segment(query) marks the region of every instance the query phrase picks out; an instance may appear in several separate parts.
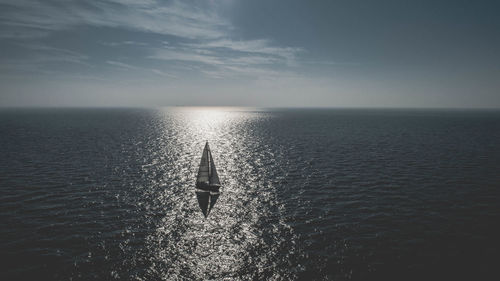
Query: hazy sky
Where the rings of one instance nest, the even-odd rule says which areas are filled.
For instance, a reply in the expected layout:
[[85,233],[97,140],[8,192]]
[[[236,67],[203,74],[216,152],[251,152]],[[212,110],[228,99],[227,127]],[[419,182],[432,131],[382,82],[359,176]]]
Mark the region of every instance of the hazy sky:
[[499,1],[353,0],[334,1],[274,0],[169,1],[151,0],[0,0],[0,106],[162,106],[185,105],[291,106],[366,107],[500,107],[500,6]]

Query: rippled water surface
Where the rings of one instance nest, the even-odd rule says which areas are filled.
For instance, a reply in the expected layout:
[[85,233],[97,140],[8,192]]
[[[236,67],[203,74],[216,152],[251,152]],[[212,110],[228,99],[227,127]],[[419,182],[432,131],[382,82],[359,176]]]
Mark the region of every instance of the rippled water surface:
[[[185,108],[181,109],[5,109],[0,111],[0,244],[3,280],[86,280],[90,279],[147,280],[335,280],[413,279],[497,279],[500,245],[500,111],[301,110],[270,110]],[[209,141],[223,187],[222,193],[208,219],[203,217],[194,192],[195,178],[205,140]]]

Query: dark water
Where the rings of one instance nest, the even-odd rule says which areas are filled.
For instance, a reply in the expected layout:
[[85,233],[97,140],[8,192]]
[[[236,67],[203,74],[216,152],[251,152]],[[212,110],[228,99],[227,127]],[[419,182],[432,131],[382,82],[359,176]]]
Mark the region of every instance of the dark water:
[[[403,280],[498,279],[500,256],[500,111],[304,110],[243,111],[236,109],[203,110],[199,109],[5,109],[0,111],[0,243],[2,280],[87,280],[91,279],[150,280],[241,280]],[[222,193],[208,219],[204,219],[196,200],[194,186],[197,168],[205,140],[209,140],[223,186]]]

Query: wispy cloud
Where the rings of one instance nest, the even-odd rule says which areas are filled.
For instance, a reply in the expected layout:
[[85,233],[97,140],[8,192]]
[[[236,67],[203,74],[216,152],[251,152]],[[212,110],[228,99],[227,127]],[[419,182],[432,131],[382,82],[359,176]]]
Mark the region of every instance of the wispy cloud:
[[153,54],[148,58],[170,61],[182,61],[212,67],[209,70],[205,69],[202,72],[214,78],[231,77],[242,75],[249,77],[253,76],[256,78],[263,76],[275,76],[281,73],[274,68],[289,68],[297,65],[297,57],[303,50],[299,48],[272,46],[269,40],[246,40],[234,41],[228,38],[213,41],[207,40],[196,43],[186,43],[175,46],[168,45],[161,48],[153,49]]
[[41,44],[37,45],[31,44],[20,44],[18,45],[31,50],[36,51],[35,55],[32,59],[39,62],[54,61],[75,63],[85,65],[89,65],[87,61],[88,60],[88,56],[84,54],[77,52],[61,48],[57,48],[46,45]]
[[283,65],[284,61],[277,57],[266,55],[245,54],[237,53],[237,54],[218,51],[212,51],[204,49],[174,48],[164,49],[159,48],[154,50],[154,54],[148,58],[158,60],[163,60],[174,63],[177,62],[183,62],[196,66],[207,76],[215,78],[219,78],[241,76],[258,78],[261,76],[275,76],[280,72],[270,69],[279,65]]
[[170,61],[181,61],[211,65],[215,66],[224,64],[224,61],[219,60],[217,56],[210,54],[206,54],[195,51],[197,50],[192,50],[181,48],[175,48],[165,49],[159,48],[154,50],[154,54],[148,58]]
[[158,69],[152,68],[141,67],[116,61],[106,61],[106,63],[115,67],[126,70],[131,70],[145,72],[151,72],[155,74],[160,76],[173,78],[177,78],[177,76]]
[[116,47],[123,46],[140,46],[138,47],[148,46],[149,44],[145,42],[141,42],[133,41],[128,40],[128,41],[113,42],[109,42],[105,41],[99,43],[103,45],[104,46]]
[[206,9],[185,1],[126,1],[104,0],[88,1],[66,0],[68,1],[57,0],[49,2],[33,0],[23,0],[9,1],[1,0],[0,2],[3,12],[0,12],[0,23],[11,30],[18,31],[8,33],[4,36],[20,37],[16,34],[22,33],[27,37],[31,35],[49,34],[50,32],[69,29],[81,25],[116,27],[193,39],[221,38],[225,31],[230,29],[230,23],[220,18],[212,9]]
[[273,46],[269,40],[259,39],[261,40],[246,40],[234,41],[226,38],[226,39],[211,41],[201,44],[187,44],[193,47],[203,49],[218,49],[236,51],[244,53],[258,54],[263,55],[273,56],[279,58],[286,59],[288,63],[294,61],[297,54],[304,50],[300,48],[286,47],[279,47]]
[[116,66],[120,68],[129,69],[137,69],[137,67],[127,64],[119,62],[113,61],[106,61],[106,63],[111,65]]
[[29,73],[53,74],[59,72],[54,69],[64,65],[76,65],[80,67],[89,68],[94,67],[88,62],[89,57],[81,53],[61,48],[57,48],[42,44],[30,44],[23,43],[14,45],[18,48],[28,50],[22,58],[2,58],[1,69],[3,73],[16,72]]
[[[264,75],[277,75],[277,68],[292,68],[298,64],[298,56],[304,51],[300,48],[285,46],[277,46],[269,39],[233,40],[235,29],[230,21],[220,15],[213,1],[200,1],[196,0],[186,1],[174,0],[170,1],[148,0],[141,1],[123,0],[98,0],[94,1],[62,0],[43,1],[39,0],[24,0],[12,1],[0,0],[0,21],[3,31],[0,39],[23,40],[28,44],[32,44],[41,38],[83,26],[116,28],[142,34],[155,34],[166,39],[159,41],[141,41],[134,38],[117,41],[110,41],[103,38],[96,38],[96,43],[104,47],[119,48],[140,48],[142,57],[127,63],[112,54],[104,60],[105,64],[122,69],[147,70],[158,75],[173,77],[178,77],[170,71],[177,66],[190,67],[202,74],[215,78],[241,76],[258,78]],[[33,47],[31,51],[40,53],[48,60],[57,60],[84,64],[88,58],[81,54],[66,52],[61,49],[49,50],[47,45],[46,49]],[[156,66],[144,67],[148,61]],[[160,62],[165,63],[165,70],[161,67]]]

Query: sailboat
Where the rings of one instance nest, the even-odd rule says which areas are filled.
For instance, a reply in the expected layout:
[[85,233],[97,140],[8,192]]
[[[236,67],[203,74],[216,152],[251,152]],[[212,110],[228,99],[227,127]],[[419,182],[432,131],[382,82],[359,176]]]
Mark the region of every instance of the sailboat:
[[196,195],[201,209],[205,217],[209,217],[208,216],[211,210],[215,204],[220,194],[219,190],[221,186],[220,182],[214,162],[210,149],[209,145],[207,140],[202,155],[197,177],[196,186]]

